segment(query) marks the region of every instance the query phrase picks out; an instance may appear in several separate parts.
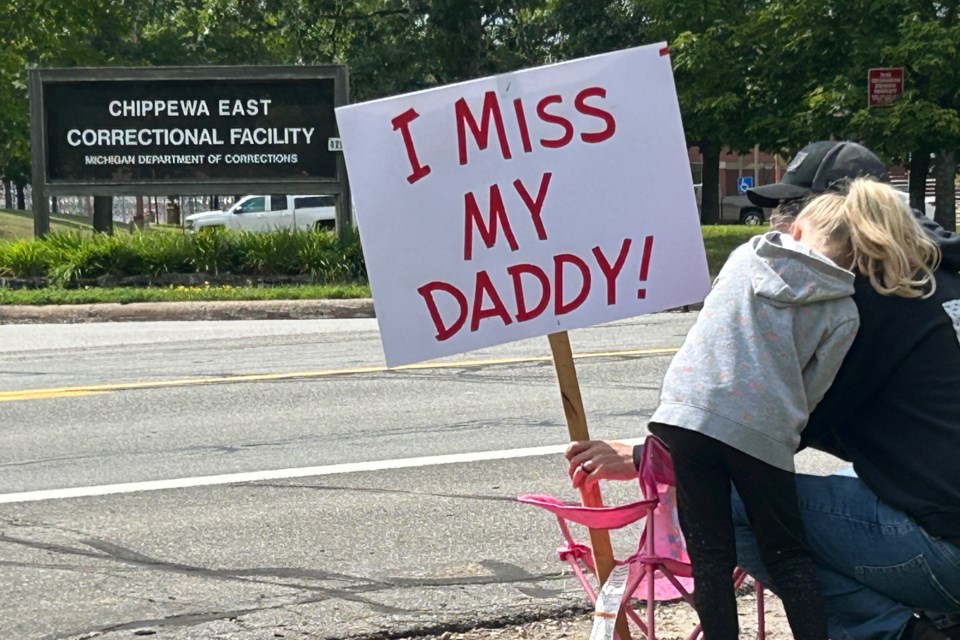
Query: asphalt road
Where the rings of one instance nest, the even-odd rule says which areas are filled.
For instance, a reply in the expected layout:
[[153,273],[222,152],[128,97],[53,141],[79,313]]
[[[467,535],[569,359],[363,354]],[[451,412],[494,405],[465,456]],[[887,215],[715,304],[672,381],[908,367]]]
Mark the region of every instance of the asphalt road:
[[[514,502],[517,493],[542,492],[577,499],[565,483],[561,451],[567,439],[547,338],[520,342],[403,369],[385,370],[374,319],[2,325],[0,330],[0,639],[161,638],[353,638],[392,637],[552,615],[584,604],[579,588],[554,558],[559,539],[552,517]],[[623,439],[642,437],[666,364],[693,320],[693,315],[669,312],[570,333],[592,436]],[[827,474],[838,466],[831,457],[804,453],[800,469]],[[604,488],[607,503],[635,498],[635,487],[621,482]],[[625,531],[614,536],[615,548],[630,552],[637,532]]]

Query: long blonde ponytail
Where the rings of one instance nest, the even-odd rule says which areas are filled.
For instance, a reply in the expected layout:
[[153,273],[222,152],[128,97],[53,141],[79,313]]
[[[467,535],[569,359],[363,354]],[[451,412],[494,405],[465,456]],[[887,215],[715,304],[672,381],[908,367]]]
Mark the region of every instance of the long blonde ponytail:
[[940,248],[927,237],[919,223],[891,186],[868,179],[856,179],[851,182],[845,200],[853,259],[852,268],[869,279],[874,289],[881,294],[911,298],[931,296],[937,286],[933,273],[939,264],[941,257]]

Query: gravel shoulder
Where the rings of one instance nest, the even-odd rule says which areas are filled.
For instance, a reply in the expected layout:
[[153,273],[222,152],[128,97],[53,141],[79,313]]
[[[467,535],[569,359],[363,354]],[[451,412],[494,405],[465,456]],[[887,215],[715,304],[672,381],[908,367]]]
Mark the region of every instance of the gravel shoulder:
[[[514,625],[495,628],[481,628],[460,632],[447,631],[438,635],[406,637],[399,640],[557,640],[566,638],[585,640],[590,636],[593,617],[589,614],[574,614],[568,616],[544,619],[520,625]],[[696,615],[691,606],[680,603],[669,603],[658,607],[656,634],[658,640],[685,640],[698,622]],[[764,599],[765,621],[765,636],[767,640],[790,640],[792,636],[780,600],[767,590]],[[738,596],[738,606],[740,614],[741,638],[757,638],[756,600],[752,591]],[[642,637],[635,633],[633,638]]]

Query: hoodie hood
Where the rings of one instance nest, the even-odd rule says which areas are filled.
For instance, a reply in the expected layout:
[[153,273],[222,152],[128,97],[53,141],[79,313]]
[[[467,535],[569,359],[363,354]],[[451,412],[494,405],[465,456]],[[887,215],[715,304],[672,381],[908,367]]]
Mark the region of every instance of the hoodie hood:
[[960,272],[960,237],[956,233],[945,230],[936,222],[924,216],[917,211],[913,210],[915,216],[929,238],[940,247],[942,256],[941,268],[953,272]]
[[835,263],[786,234],[775,232],[769,232],[751,239],[748,244],[753,253],[750,265],[751,282],[756,295],[770,300],[779,306],[798,305],[847,297],[853,294],[855,277],[853,273],[836,265]]
[[668,368],[661,392],[661,403],[650,420],[698,431],[764,462],[789,471],[794,471],[794,455],[809,414],[829,387],[855,335],[859,320],[853,297],[854,276],[787,236],[773,232],[754,238],[735,250],[725,264],[695,323]]

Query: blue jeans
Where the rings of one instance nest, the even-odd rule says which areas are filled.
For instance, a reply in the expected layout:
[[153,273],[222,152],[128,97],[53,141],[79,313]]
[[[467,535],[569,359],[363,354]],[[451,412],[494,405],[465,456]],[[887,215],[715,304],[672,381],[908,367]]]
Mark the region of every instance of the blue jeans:
[[[915,609],[947,613],[960,612],[960,548],[930,536],[907,515],[884,504],[857,477],[797,475],[798,500],[807,540],[816,564],[817,577],[827,604],[829,635],[832,640],[892,640],[897,638]],[[768,581],[741,499],[734,493],[733,511],[737,540],[738,564],[761,582]]]

